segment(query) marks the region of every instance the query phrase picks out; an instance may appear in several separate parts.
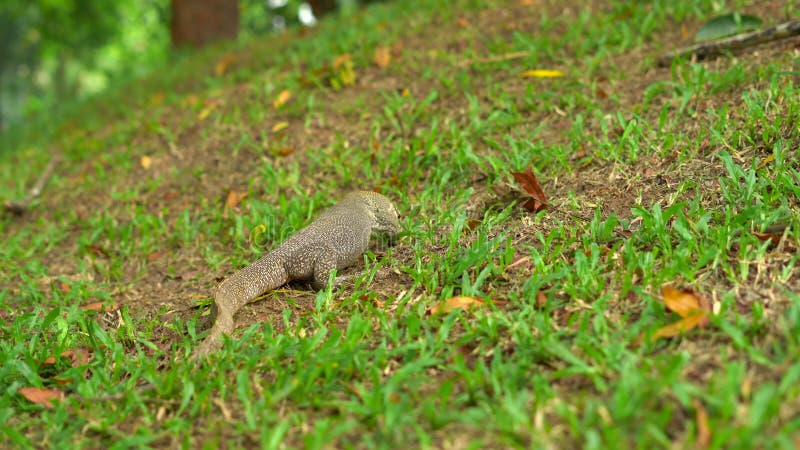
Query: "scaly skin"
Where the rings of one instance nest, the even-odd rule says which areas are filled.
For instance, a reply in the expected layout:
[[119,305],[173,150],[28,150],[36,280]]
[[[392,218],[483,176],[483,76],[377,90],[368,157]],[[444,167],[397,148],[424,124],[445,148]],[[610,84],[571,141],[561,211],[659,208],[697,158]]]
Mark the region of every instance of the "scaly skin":
[[390,200],[378,193],[366,191],[356,191],[348,194],[338,203],[321,214],[317,219],[288,239],[276,249],[250,265],[245,267],[222,282],[215,295],[216,319],[209,334],[193,355],[192,359],[205,358],[222,346],[222,336],[234,330],[234,315],[247,303],[266,292],[277,288],[293,280],[310,280],[315,289],[322,289],[328,282],[331,271],[342,269],[356,263],[369,246],[370,237],[374,231],[382,231],[394,236],[400,231],[397,210]]

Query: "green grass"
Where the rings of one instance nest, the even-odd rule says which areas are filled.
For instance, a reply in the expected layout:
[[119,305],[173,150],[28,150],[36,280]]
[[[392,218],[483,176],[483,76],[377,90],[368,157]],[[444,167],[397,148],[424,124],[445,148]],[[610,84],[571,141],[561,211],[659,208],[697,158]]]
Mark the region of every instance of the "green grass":
[[[591,11],[580,5],[491,1],[431,2],[382,4],[348,18],[333,18],[312,32],[208,49],[52,120],[41,132],[21,130],[0,151],[0,198],[20,198],[55,150],[66,157],[45,191],[23,217],[0,217],[0,387],[0,445],[11,447],[136,447],[482,448],[489,446],[532,448],[795,448],[800,438],[800,292],[798,200],[800,196],[800,90],[795,79],[796,55],[771,47],[709,62],[676,61],[669,69],[655,69],[655,56],[680,42],[681,23],[691,30],[719,11],[755,11],[757,3],[680,2],[614,3]],[[236,316],[240,328],[209,363],[194,364],[185,359],[208,330],[207,306],[219,281],[276,246],[350,189],[378,189],[397,202],[404,232],[393,248],[379,243],[342,285],[315,292],[295,286],[271,293]],[[670,339],[646,339],[678,318],[660,300],[662,285],[693,289],[710,300],[715,312],[707,326]],[[553,208],[534,214],[519,206],[525,198],[510,173],[535,171]],[[358,85],[331,88],[329,63],[350,52]],[[33,404],[17,393],[20,387],[58,388],[67,396],[52,409]],[[457,294],[482,298],[484,307],[438,315],[430,308]],[[563,79],[523,79],[518,75],[531,68],[561,69]],[[389,67],[372,65],[375,45],[396,45]],[[789,1],[762,18],[771,24],[800,11]],[[87,362],[46,359],[77,348],[91,353]],[[525,57],[460,66],[459,62],[523,51]],[[238,56],[222,77],[213,75],[215,62],[230,54]],[[248,192],[237,208],[224,208],[228,191]],[[85,311],[82,306],[100,301],[120,306],[109,312]],[[755,234],[778,226],[780,242],[763,241]],[[284,88],[293,94],[290,102],[278,109],[272,103]],[[286,121],[289,127],[274,133],[273,125]],[[152,392],[136,388],[154,382]]]

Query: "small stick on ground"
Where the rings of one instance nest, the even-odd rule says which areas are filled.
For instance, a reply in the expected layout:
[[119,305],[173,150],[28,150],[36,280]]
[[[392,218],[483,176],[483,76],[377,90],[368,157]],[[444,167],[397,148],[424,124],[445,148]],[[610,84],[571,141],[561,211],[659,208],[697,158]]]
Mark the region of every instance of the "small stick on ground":
[[60,161],[60,156],[53,156],[25,198],[17,202],[11,201],[6,201],[4,204],[4,209],[10,213],[17,215],[22,215],[27,209],[32,200],[33,200],[40,195],[45,185],[53,173],[55,168]]
[[669,66],[673,59],[689,55],[695,55],[698,60],[707,58],[718,55],[726,51],[730,51],[758,45],[772,41],[784,39],[794,36],[800,35],[800,20],[798,21],[792,21],[762,30],[741,34],[725,38],[698,44],[668,52],[659,57],[658,61],[658,65],[662,67]]

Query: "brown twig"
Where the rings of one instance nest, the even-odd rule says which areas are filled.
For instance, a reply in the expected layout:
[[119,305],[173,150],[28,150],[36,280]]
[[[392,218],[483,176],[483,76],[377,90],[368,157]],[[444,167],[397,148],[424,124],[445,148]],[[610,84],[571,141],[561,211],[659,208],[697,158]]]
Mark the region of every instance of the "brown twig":
[[21,200],[16,202],[12,201],[6,201],[3,206],[5,210],[12,214],[19,215],[23,214],[27,209],[32,200],[39,196],[47,182],[52,175],[56,167],[60,160],[60,156],[53,156],[26,197]]
[[787,22],[762,30],[737,35],[712,41],[701,43],[687,47],[681,48],[661,55],[658,60],[658,65],[664,67],[669,65],[673,59],[689,55],[695,55],[698,60],[718,55],[726,51],[730,51],[758,45],[772,41],[779,40],[798,35],[800,35],[800,20]]

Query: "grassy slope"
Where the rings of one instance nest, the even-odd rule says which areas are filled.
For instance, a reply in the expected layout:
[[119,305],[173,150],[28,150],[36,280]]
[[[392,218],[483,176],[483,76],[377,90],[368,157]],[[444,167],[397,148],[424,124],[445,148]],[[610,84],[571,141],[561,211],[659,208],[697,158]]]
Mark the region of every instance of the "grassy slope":
[[[738,57],[658,69],[652,63],[661,50],[690,40],[687,33],[715,12],[703,1],[657,1],[638,6],[552,2],[400,2],[371,9],[350,19],[329,21],[313,32],[207,51],[93,103],[49,134],[0,159],[0,197],[16,198],[47,162],[47,152],[63,152],[66,160],[35,207],[22,218],[3,217],[0,286],[0,387],[0,426],[7,443],[47,446],[143,445],[165,447],[227,441],[233,446],[386,447],[549,446],[599,448],[688,446],[793,448],[800,432],[798,238],[800,88],[796,84],[796,52],[791,45],[771,45]],[[376,248],[345,286],[320,292],[287,289],[247,308],[236,318],[242,329],[213,363],[197,366],[183,361],[208,326],[206,306],[217,282],[283,239],[352,188],[378,189],[395,199],[404,216],[404,235],[393,249]],[[677,318],[660,303],[664,285],[693,289],[709,298],[718,312],[707,328],[671,340],[639,341]],[[513,204],[511,173],[533,167],[556,209],[534,215]],[[327,66],[337,55],[351,53],[357,84],[337,91],[326,86]],[[456,294],[492,299],[492,306],[441,316],[429,314],[430,307]],[[65,390],[67,400],[48,410],[15,393],[26,385]],[[775,2],[751,10],[774,24],[798,15],[798,8]],[[44,360],[72,348],[91,352],[86,364]],[[518,74],[531,68],[562,69],[563,79],[522,79]],[[788,225],[777,244],[762,241],[753,233],[775,224]],[[392,61],[385,69],[371,64],[376,45],[393,46]],[[459,61],[527,51],[527,57],[461,66]],[[121,305],[106,313],[85,312],[81,306],[98,301]],[[235,209],[222,206],[230,190],[248,194]],[[284,88],[292,93],[291,102],[277,109],[272,102]],[[215,64],[235,54],[222,76],[214,75]],[[156,381],[155,392],[139,392],[135,385]],[[117,401],[95,401],[92,397],[120,392]]]

